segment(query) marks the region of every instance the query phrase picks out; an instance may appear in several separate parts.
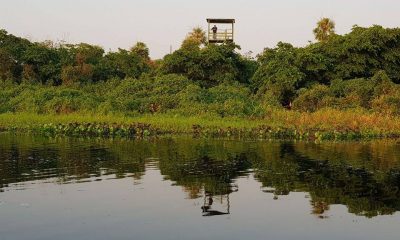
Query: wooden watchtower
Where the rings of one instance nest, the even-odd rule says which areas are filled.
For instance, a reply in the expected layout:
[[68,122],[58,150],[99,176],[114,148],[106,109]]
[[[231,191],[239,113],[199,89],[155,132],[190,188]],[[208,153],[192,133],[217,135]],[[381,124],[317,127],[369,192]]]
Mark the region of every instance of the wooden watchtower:
[[219,43],[234,42],[234,29],[235,19],[207,19],[208,25],[208,31],[207,33],[208,43]]

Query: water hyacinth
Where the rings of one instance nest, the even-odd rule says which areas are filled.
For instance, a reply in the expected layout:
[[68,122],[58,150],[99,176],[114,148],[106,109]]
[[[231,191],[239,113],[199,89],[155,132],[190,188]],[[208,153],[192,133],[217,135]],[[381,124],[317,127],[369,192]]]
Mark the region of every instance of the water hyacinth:
[[264,125],[256,128],[246,129],[234,128],[230,127],[226,128],[208,129],[198,125],[193,125],[192,130],[192,134],[197,137],[201,136],[222,137],[250,138],[253,139],[278,139],[301,140],[316,140],[320,141],[325,140],[350,140],[369,139],[376,138],[391,137],[381,133],[373,132],[364,132],[346,129],[347,130],[341,130],[337,129],[332,131],[320,129],[310,129],[306,130],[293,128],[295,129],[280,127],[274,128],[270,126]]
[[75,123],[61,124],[45,124],[37,128],[36,130],[41,133],[51,135],[57,135],[80,136],[92,136],[115,137],[142,137],[154,135],[157,135],[159,131],[155,128],[152,128],[150,124],[137,123],[131,124],[121,124],[113,123],[115,124],[101,123],[83,123],[73,122]]
[[[266,125],[262,125],[257,127],[248,128],[230,127],[212,127],[202,126],[198,124],[194,124],[190,130],[185,132],[174,130],[173,128],[165,129],[156,128],[150,124],[140,123],[120,124],[122,123],[86,123],[72,122],[70,123],[44,124],[30,129],[37,133],[45,135],[85,136],[102,137],[129,137],[127,138],[140,137],[157,136],[169,134],[189,134],[195,137],[239,138],[258,139],[276,139],[299,140],[314,140],[318,141],[329,140],[356,140],[365,139],[388,138],[398,138],[398,134],[369,131],[362,131],[358,129],[337,129],[331,130],[314,128],[306,129],[300,128],[274,127]],[[18,131],[18,128],[12,127],[7,128],[0,128],[0,131]]]

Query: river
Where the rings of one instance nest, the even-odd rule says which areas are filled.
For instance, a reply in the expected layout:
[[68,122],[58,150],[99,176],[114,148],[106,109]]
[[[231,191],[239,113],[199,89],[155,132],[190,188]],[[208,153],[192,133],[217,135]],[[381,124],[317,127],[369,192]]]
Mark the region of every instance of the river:
[[301,240],[324,239],[363,239],[399,239],[400,207],[400,142],[393,140],[382,140],[363,142],[324,142],[262,141],[215,139],[198,139],[190,137],[166,137],[135,140],[119,139],[53,137],[6,133],[0,133],[0,240],[91,239],[269,239]]

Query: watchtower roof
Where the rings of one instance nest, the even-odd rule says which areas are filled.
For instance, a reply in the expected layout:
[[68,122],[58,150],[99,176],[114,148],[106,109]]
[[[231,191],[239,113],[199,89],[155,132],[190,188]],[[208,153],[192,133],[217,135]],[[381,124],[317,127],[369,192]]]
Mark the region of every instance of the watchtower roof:
[[209,23],[218,23],[216,24],[220,23],[222,24],[224,23],[228,24],[229,23],[235,23],[235,19],[212,19],[208,18],[207,21]]

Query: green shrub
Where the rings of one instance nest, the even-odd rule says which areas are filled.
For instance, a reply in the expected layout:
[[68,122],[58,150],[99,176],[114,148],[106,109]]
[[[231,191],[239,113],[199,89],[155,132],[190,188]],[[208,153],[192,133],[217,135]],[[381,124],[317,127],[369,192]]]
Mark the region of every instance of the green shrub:
[[84,112],[95,112],[92,110],[95,110],[98,102],[96,98],[81,91],[76,90],[72,89],[58,89],[52,99],[46,101],[43,106],[43,112],[48,113],[65,114],[79,111]]
[[329,87],[322,85],[319,84],[314,86],[309,90],[307,90],[296,98],[293,103],[293,108],[297,110],[313,112],[321,108],[326,107],[326,105],[325,104],[329,102],[328,100],[324,101],[324,99],[328,97],[332,97]]
[[398,90],[396,91],[386,95],[382,95],[375,98],[372,102],[372,110],[381,113],[389,115],[400,115],[400,91]]

